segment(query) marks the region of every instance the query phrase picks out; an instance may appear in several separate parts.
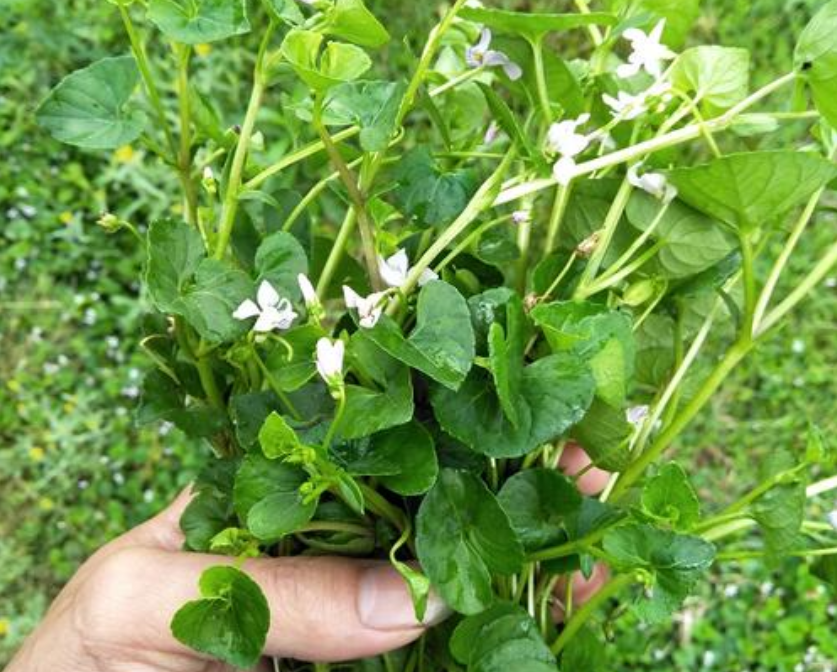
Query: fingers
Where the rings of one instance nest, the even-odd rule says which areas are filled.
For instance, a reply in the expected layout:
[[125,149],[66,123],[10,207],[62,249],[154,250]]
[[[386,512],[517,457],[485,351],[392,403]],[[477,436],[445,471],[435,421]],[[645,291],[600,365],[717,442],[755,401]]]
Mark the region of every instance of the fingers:
[[[591,463],[590,458],[578,444],[569,441],[565,447],[559,460],[559,466],[568,476],[573,476],[586,469]],[[599,493],[606,487],[610,477],[610,473],[595,467],[591,467],[577,479],[577,484],[583,495],[594,495]]]
[[126,533],[113,542],[109,546],[120,549],[135,546],[170,551],[175,551],[182,548],[184,541],[184,536],[179,526],[179,522],[183,512],[194,497],[191,486],[187,486],[179,494],[171,504],[153,518]]
[[[595,593],[599,591],[609,578],[608,568],[603,563],[596,563],[590,578],[585,578],[581,572],[572,572],[572,602],[575,607],[581,606],[589,600]],[[568,580],[565,576],[557,582],[553,592],[555,599],[552,614],[555,622],[563,622],[566,610]]]
[[[338,661],[372,656],[403,646],[419,637],[426,626],[442,620],[448,612],[439,600],[431,597],[423,625],[415,619],[411,600],[403,580],[387,563],[344,559],[295,557],[251,560],[243,568],[262,588],[270,606],[271,622],[264,654],[313,661]],[[201,554],[174,553],[144,548],[133,548],[111,558],[111,568],[98,591],[107,601],[98,618],[98,626],[108,629],[101,637],[118,637],[128,646],[151,646],[174,655],[189,655],[189,650],[174,639],[169,628],[172,617],[183,604],[199,597],[197,585],[201,573],[210,566],[230,563],[231,559]]]

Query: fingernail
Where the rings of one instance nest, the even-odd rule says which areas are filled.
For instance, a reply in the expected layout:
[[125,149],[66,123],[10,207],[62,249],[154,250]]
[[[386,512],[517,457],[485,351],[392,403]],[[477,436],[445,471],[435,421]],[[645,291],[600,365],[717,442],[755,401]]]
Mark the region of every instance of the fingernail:
[[434,625],[445,619],[451,612],[438,596],[431,592],[424,617],[421,622],[416,619],[412,600],[404,579],[388,563],[366,569],[360,581],[357,607],[360,621],[366,627],[376,630],[399,630]]

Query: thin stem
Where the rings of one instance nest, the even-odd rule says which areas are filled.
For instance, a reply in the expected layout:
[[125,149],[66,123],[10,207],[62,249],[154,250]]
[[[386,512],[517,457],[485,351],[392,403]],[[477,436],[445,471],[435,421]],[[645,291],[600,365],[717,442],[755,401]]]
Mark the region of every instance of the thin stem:
[[177,87],[181,133],[178,157],[178,166],[180,179],[184,192],[186,222],[198,226],[205,243],[208,243],[206,234],[198,217],[198,202],[196,187],[192,178],[191,133],[191,103],[189,89],[189,66],[191,54],[191,46],[176,47],[176,52],[178,56],[178,72]]
[[479,67],[468,70],[440,85],[430,90],[429,95],[432,97],[436,97],[472,79],[485,72],[487,66],[479,66]]
[[434,271],[438,273],[446,267],[478,238],[489,230],[501,224],[508,222],[511,216],[509,215],[504,215],[488,222],[476,228],[454,247],[443,260],[434,266]]
[[583,605],[579,608],[566,624],[563,630],[550,648],[554,655],[558,655],[599,608],[629,585],[634,582],[636,577],[630,573],[616,575],[607,583]]
[[358,535],[359,536],[373,536],[374,532],[369,528],[362,525],[337,521],[312,521],[307,524],[296,532],[303,534],[313,532],[340,532]]
[[282,404],[288,411],[294,419],[299,421],[303,418],[281,387],[254,347],[252,353],[258,367],[262,373],[271,390],[276,394]]
[[544,294],[539,298],[539,302],[544,301],[550,297],[560,284],[565,277],[569,272],[577,258],[577,253],[573,252],[564,267]]
[[342,259],[342,255],[354,230],[357,221],[356,216],[356,212],[353,208],[349,208],[346,212],[344,219],[339,229],[338,234],[319,279],[317,285],[317,293],[321,296],[325,297],[328,290],[332,279],[337,270]]
[[528,41],[532,50],[538,97],[544,124],[549,125],[552,121],[553,115],[549,99],[549,94],[547,85],[543,55],[543,35],[537,39]]
[[555,248],[557,244],[561,228],[570,198],[572,190],[572,182],[568,185],[558,185],[548,228],[544,251],[544,256],[548,256]]
[[659,241],[633,261],[615,272],[604,274],[595,282],[590,285],[586,290],[579,294],[579,298],[586,298],[611,287],[617,284],[638,270],[655,256],[661,250],[665,243],[664,241]]
[[329,426],[325,437],[322,443],[322,450],[323,454],[328,454],[331,444],[342,421],[346,407],[346,398],[345,389],[341,389],[339,394],[336,399],[337,403],[337,409],[333,420]]
[[[600,46],[603,41],[603,37],[597,25],[588,25],[587,30],[595,46]],[[590,14],[591,12],[587,0],[573,0],[576,7],[581,14]]]
[[742,318],[741,330],[742,336],[749,339],[753,337],[754,327],[754,316],[758,299],[758,292],[756,282],[754,253],[752,243],[748,232],[741,232],[739,237],[742,256],[742,272],[744,291],[744,310]]

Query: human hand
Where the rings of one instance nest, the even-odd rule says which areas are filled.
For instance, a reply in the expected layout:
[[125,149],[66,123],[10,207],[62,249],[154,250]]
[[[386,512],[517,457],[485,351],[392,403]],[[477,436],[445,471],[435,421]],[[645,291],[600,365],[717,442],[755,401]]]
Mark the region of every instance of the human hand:
[[[174,613],[187,601],[197,598],[198,578],[207,567],[231,562],[230,558],[181,551],[183,538],[177,522],[190,497],[184,492],[170,507],[151,520],[103,547],[82,566],[53,604],[46,617],[11,663],[6,672],[91,672],[224,672],[233,669],[187,648],[172,636],[169,625]],[[243,568],[260,586],[268,600],[272,617],[265,654],[314,661],[332,661],[368,657],[402,646],[419,637],[426,627],[440,621],[449,612],[436,596],[431,595],[424,624],[416,622],[410,597],[401,577],[385,562],[333,558],[292,557],[248,560]]]

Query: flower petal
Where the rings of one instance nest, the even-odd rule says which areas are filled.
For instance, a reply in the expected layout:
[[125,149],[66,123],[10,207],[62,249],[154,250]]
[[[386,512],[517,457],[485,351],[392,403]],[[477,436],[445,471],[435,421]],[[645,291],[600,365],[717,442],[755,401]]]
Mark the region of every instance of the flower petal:
[[360,295],[356,293],[353,289],[349,287],[344,285],[343,288],[344,301],[347,308],[357,308],[361,300]]
[[418,280],[418,285],[421,287],[432,281],[438,280],[439,276],[435,272],[428,268],[423,270]]
[[281,314],[274,306],[269,306],[262,311],[253,327],[254,332],[265,333],[272,331],[278,327],[282,319]]
[[257,297],[258,306],[263,310],[269,307],[274,307],[280,302],[280,297],[277,291],[267,280],[263,280],[258,288]]
[[256,303],[249,299],[243,301],[233,313],[233,318],[240,320],[246,320],[260,315],[261,312]]
[[576,161],[569,157],[562,157],[553,165],[553,175],[557,182],[564,186],[568,186],[575,176]]
[[390,287],[400,287],[405,282],[409,268],[409,260],[405,250],[399,249],[395,254],[386,259],[379,257],[379,272],[383,281]]

